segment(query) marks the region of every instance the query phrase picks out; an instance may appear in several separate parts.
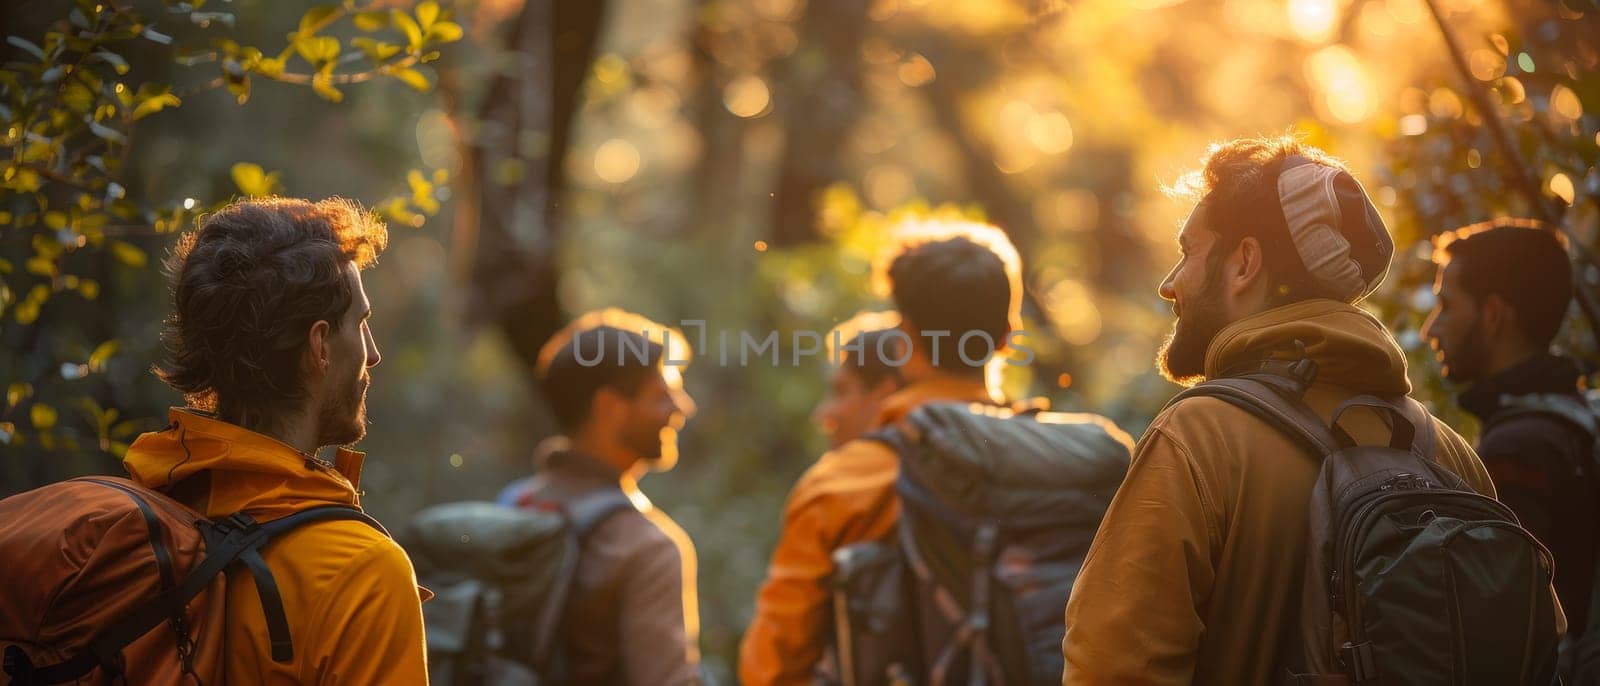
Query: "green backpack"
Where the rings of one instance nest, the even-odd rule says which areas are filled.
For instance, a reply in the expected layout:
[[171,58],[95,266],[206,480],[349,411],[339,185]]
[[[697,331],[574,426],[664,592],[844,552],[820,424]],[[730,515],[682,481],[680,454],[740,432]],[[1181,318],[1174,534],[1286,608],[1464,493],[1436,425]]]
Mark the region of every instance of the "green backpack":
[[[1272,361],[1245,375],[1207,381],[1178,395],[1172,402],[1203,395],[1218,398],[1252,413],[1295,440],[1320,461],[1321,471],[1310,495],[1308,554],[1297,626],[1288,635],[1280,659],[1286,682],[1305,686],[1343,684],[1439,684],[1496,686],[1557,683],[1557,639],[1551,555],[1503,504],[1475,492],[1433,458],[1436,448],[1431,416],[1412,398],[1357,395],[1340,404],[1327,424],[1301,400],[1316,372],[1315,362],[1305,358],[1292,362]],[[1338,424],[1355,407],[1386,415],[1393,428],[1388,446],[1359,445]]]

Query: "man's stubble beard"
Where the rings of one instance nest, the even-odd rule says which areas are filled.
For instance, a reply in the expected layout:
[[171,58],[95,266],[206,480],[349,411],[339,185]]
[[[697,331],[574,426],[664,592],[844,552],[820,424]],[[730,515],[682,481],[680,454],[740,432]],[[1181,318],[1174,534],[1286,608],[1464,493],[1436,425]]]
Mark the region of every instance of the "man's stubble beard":
[[1184,386],[1191,386],[1205,379],[1205,361],[1210,344],[1227,324],[1216,297],[1220,291],[1220,283],[1212,279],[1213,265],[1208,264],[1205,283],[1201,291],[1184,306],[1173,325],[1173,329],[1158,351],[1157,360],[1159,370],[1164,378]]

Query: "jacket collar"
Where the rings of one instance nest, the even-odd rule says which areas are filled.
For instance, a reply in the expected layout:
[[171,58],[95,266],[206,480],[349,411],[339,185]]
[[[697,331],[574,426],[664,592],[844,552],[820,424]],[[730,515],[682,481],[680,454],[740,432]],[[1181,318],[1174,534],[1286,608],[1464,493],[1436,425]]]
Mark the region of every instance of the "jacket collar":
[[897,391],[884,400],[877,422],[877,426],[891,425],[925,403],[941,401],[961,401],[988,404],[999,404],[997,394],[991,392],[982,376],[968,377],[936,372],[925,378],[918,380]]
[[1477,382],[1458,396],[1459,404],[1485,423],[1502,409],[1504,396],[1518,396],[1538,393],[1577,394],[1583,376],[1575,361],[1566,357],[1549,353],[1541,353]]
[[1354,391],[1387,395],[1409,393],[1411,388],[1406,372],[1405,354],[1388,330],[1370,314],[1356,306],[1334,300],[1313,299],[1271,309],[1239,320],[1223,328],[1208,347],[1205,365],[1205,378],[1219,378],[1238,365],[1273,356],[1294,355],[1296,340],[1305,346],[1306,356],[1318,364],[1317,383],[1334,385]]
[[122,462],[133,480],[155,489],[170,490],[211,518],[243,511],[259,519],[275,518],[315,505],[335,504],[359,506],[358,486],[365,454],[344,447],[337,450],[332,465],[271,437],[190,409],[174,408],[169,411],[169,427],[162,431],[143,434],[131,445]]

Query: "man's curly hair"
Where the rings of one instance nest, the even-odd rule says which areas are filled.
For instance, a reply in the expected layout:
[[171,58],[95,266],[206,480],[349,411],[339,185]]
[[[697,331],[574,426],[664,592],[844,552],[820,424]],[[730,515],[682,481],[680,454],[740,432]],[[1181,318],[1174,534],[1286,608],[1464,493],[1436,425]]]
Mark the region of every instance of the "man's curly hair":
[[166,264],[172,283],[174,309],[163,330],[169,356],[154,371],[165,382],[183,394],[192,407],[215,412],[220,418],[253,429],[272,428],[306,397],[300,364],[310,326],[324,320],[337,332],[354,295],[343,266],[352,262],[361,270],[373,264],[387,245],[386,225],[352,201],[333,197],[319,202],[277,197],[239,201],[200,219],[196,228],[182,235]]

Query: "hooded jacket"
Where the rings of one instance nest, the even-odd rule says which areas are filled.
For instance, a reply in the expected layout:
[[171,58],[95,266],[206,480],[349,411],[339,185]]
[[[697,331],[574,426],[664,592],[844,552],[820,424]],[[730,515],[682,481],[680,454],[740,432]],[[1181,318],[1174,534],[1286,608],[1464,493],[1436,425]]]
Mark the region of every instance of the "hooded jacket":
[[[825,651],[828,637],[829,601],[827,581],[833,570],[831,555],[835,549],[852,543],[883,539],[893,528],[899,512],[894,486],[899,473],[898,457],[890,447],[878,441],[855,439],[825,454],[802,475],[786,502],[781,535],[756,601],[755,614],[740,646],[739,681],[747,686],[814,683],[813,671]],[[938,374],[915,382],[887,397],[874,427],[892,424],[924,404],[941,400],[998,404],[981,379]]]
[[[295,654],[289,663],[274,662],[262,607],[249,572],[239,568],[227,572],[226,678],[229,683],[290,684],[427,684],[421,595],[410,560],[396,543],[379,531],[356,521],[330,521],[303,526],[270,543],[262,552],[281,593]],[[140,436],[127,451],[123,463],[133,480],[165,492],[211,519],[242,512],[264,523],[317,505],[359,506],[358,485],[364,454],[341,448],[332,466],[274,439],[192,411],[172,409],[169,429]]]
[[[1213,397],[1184,399],[1160,413],[1138,443],[1129,472],[1102,523],[1067,605],[1063,684],[1218,684],[1240,686],[1280,682],[1272,668],[1282,639],[1292,637],[1306,553],[1309,497],[1321,460],[1247,411]],[[1276,308],[1233,322],[1212,339],[1205,359],[1205,377],[1216,378],[1232,367],[1301,341],[1320,371],[1304,400],[1326,420],[1341,401],[1355,394],[1397,395],[1410,393],[1404,354],[1386,328],[1358,307],[1331,300],[1311,300]],[[1485,469],[1464,439],[1434,418],[1438,461],[1478,492],[1493,497],[1495,490]],[[1360,443],[1386,441],[1389,432],[1376,412],[1349,412],[1341,424]]]

